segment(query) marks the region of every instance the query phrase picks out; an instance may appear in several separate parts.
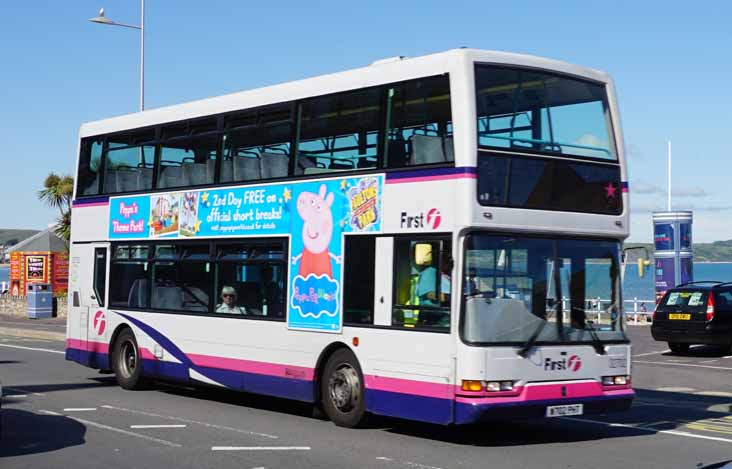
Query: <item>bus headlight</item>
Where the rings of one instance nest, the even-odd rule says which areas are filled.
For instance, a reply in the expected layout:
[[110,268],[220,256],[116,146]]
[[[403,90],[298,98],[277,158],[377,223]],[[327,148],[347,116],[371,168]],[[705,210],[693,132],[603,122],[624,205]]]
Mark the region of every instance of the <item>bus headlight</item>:
[[630,376],[626,375],[621,375],[617,376],[606,376],[602,377],[602,382],[603,386],[611,386],[626,385],[630,384]]
[[513,390],[513,381],[491,381],[486,383],[486,391],[490,392],[511,391]]

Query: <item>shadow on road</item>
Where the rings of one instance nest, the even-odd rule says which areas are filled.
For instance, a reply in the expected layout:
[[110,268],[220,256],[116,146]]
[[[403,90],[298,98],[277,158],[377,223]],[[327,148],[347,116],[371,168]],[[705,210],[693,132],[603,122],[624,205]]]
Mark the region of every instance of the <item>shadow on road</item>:
[[729,346],[724,347],[720,346],[704,345],[690,347],[688,351],[681,353],[667,352],[662,354],[663,356],[684,357],[713,358],[718,358],[731,355]]
[[53,451],[68,447],[84,444],[85,440],[86,427],[80,423],[64,416],[39,415],[27,411],[16,409],[3,409],[0,413],[0,421],[2,422],[0,442],[0,458],[41,453]]
[[36,393],[47,393],[51,392],[105,387],[118,385],[114,377],[103,377],[101,378],[95,378],[76,383],[41,384],[29,385],[4,383],[4,387],[6,395],[13,395],[10,393],[21,393],[25,394]]

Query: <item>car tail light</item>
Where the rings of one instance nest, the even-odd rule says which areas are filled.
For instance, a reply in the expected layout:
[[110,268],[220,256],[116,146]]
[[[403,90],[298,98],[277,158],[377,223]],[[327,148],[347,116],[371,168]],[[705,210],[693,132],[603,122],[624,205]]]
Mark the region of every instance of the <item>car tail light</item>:
[[711,321],[714,317],[715,311],[714,301],[713,299],[713,295],[710,291],[708,298],[706,314],[706,320],[707,322]]

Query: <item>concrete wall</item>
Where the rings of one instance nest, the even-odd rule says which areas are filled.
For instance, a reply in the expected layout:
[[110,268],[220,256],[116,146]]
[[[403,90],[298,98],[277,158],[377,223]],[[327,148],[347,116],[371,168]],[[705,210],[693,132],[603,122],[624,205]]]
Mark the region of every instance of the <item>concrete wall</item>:
[[[0,295],[0,314],[22,317],[27,317],[27,297],[22,296]],[[59,317],[67,317],[68,301],[68,297],[62,297],[54,298],[55,306],[55,315]]]

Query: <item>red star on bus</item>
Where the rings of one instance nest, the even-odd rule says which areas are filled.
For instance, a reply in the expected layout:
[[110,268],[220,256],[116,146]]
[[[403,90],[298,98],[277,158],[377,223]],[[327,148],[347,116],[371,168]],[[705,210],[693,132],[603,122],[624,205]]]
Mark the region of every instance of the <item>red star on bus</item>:
[[606,194],[608,198],[614,198],[616,193],[617,189],[612,183],[608,182],[608,185],[604,187]]

